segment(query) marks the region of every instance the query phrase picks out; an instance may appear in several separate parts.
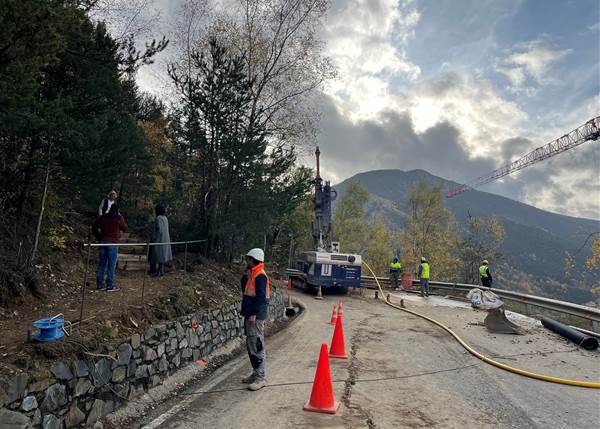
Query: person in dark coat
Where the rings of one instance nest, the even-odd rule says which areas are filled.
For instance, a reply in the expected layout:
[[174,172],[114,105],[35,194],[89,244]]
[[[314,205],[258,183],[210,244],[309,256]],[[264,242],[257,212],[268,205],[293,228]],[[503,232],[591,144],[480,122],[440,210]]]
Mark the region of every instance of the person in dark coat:
[[172,251],[170,243],[170,238],[168,220],[166,216],[166,212],[165,207],[161,205],[156,205],[155,210],[156,217],[153,225],[151,239],[151,243],[165,243],[167,244],[152,245],[150,249],[150,269],[151,275],[158,277],[164,275],[164,265],[172,260]]
[[[97,218],[92,227],[92,233],[101,244],[115,244],[119,243],[121,232],[127,232],[128,228],[123,217],[119,212],[119,208],[117,204],[112,204],[108,212]],[[101,246],[99,249],[99,262],[97,270],[97,290],[101,290],[105,289],[110,292],[119,290],[114,284],[114,279],[118,255],[118,246]],[[105,282],[105,272],[106,274],[106,285]]]

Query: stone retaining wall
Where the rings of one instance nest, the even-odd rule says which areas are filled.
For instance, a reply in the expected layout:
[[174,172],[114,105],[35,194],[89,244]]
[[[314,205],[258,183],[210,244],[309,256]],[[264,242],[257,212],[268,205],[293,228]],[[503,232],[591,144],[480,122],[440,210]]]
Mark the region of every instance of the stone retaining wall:
[[[208,312],[192,314],[167,323],[150,327],[142,334],[135,334],[127,341],[120,344],[113,353],[103,356],[86,356],[71,362],[57,362],[51,369],[52,377],[41,381],[31,380],[28,373],[17,374],[5,387],[0,385],[0,428],[34,428],[54,429],[71,428],[85,424],[92,425],[100,418],[110,413],[128,400],[140,397],[147,390],[161,383],[163,379],[187,363],[208,357],[215,350],[243,334],[243,320],[239,314],[240,302],[234,302]],[[284,318],[285,305],[283,293],[272,288],[269,312],[271,321]]]

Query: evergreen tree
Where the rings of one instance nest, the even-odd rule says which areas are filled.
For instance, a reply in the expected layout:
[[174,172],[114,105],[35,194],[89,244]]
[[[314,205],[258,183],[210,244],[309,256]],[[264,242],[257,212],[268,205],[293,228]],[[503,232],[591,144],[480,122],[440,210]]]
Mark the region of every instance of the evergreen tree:
[[[135,83],[135,72],[140,65],[151,62],[153,56],[166,46],[166,40],[151,42],[143,52],[136,50],[131,37],[119,42],[112,38],[103,23],[95,23],[88,17],[84,2],[64,0],[0,0],[0,207],[5,219],[0,237],[0,284],[20,293],[25,285],[32,285],[35,271],[31,267],[42,239],[63,228],[66,210],[85,211],[94,214],[100,199],[113,185],[123,190],[128,177],[139,173],[139,166],[150,167],[146,135],[138,123],[143,115],[140,95]],[[138,186],[130,191],[143,193],[146,189]]]
[[300,203],[309,186],[308,174],[294,173],[295,151],[270,138],[262,124],[262,116],[252,114],[252,102],[253,82],[245,76],[244,55],[231,55],[212,38],[207,52],[195,51],[191,53],[194,73],[171,66],[168,71],[179,93],[179,105],[173,115],[172,136],[175,146],[173,168],[175,176],[175,190],[187,195],[181,203],[191,207],[192,216],[188,221],[191,232],[208,238],[208,253],[228,260],[247,246],[262,246],[271,227],[282,214],[279,210],[290,210]]

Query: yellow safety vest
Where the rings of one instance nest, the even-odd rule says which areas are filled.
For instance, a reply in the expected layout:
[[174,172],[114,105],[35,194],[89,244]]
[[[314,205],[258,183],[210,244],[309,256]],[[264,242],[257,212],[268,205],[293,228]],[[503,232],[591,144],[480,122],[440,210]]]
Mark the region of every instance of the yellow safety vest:
[[485,265],[483,265],[479,267],[479,271],[482,278],[486,278],[488,277],[487,272],[488,267]]
[[395,262],[394,264],[394,262],[390,264],[390,268],[397,270],[401,269],[401,263],[399,262]]
[[430,275],[430,267],[428,263],[427,262],[423,262],[422,264],[421,262],[422,271],[420,277],[420,278],[425,279],[429,279]]

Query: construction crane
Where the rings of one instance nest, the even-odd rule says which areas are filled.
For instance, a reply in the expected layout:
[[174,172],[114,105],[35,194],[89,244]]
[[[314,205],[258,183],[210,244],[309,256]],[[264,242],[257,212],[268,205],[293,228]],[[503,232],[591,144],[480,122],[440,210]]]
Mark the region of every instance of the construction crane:
[[447,193],[447,198],[451,198],[465,192],[499,179],[512,173],[578,146],[588,141],[597,141],[600,136],[600,116],[597,116],[569,133],[534,150],[507,165],[501,167],[484,176],[480,177],[468,184],[463,184]]

